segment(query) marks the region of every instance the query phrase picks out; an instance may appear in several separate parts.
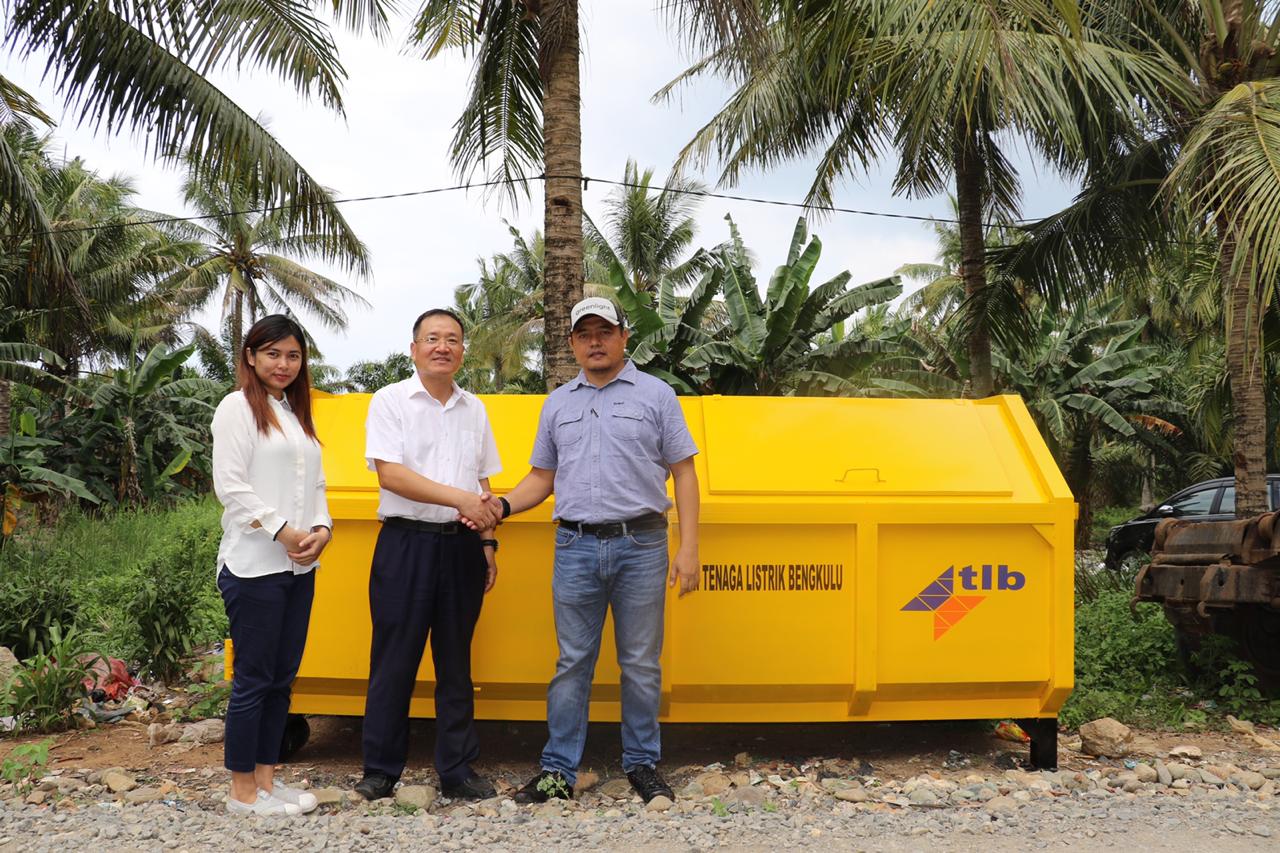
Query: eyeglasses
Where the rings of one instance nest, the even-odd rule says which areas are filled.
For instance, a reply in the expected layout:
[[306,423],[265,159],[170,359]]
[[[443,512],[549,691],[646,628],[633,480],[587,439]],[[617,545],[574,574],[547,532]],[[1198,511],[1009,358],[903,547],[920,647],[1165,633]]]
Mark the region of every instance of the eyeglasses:
[[419,339],[414,339],[416,343],[422,344],[433,347],[446,346],[451,349],[459,349],[463,347],[463,342],[460,338],[451,336],[443,338],[435,335],[428,335],[427,337]]

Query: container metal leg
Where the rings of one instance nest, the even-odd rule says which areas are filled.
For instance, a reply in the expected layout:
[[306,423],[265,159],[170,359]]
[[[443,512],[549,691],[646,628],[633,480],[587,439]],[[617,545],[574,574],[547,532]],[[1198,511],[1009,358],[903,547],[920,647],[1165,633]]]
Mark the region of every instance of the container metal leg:
[[301,714],[289,714],[283,736],[279,758],[281,762],[287,762],[308,742],[310,733],[310,726],[305,716]]
[[1043,770],[1053,770],[1057,768],[1058,760],[1058,719],[1054,718],[1033,718],[1020,721],[1020,724],[1030,737],[1030,758],[1033,768]]

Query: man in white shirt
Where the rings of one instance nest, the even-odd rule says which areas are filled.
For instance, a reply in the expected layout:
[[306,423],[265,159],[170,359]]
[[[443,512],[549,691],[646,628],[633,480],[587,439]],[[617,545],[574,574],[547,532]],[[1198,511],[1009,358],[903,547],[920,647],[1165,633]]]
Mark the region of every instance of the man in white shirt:
[[[389,796],[404,769],[407,754],[409,702],[426,641],[429,634],[436,677],[435,703],[437,726],[435,761],[444,796],[482,799],[494,796],[493,786],[471,769],[478,753],[469,649],[484,595],[494,584],[497,572],[493,531],[502,506],[489,496],[488,478],[501,469],[496,443],[482,402],[453,381],[462,361],[464,332],[460,319],[450,311],[435,308],[422,314],[414,324],[410,352],[417,369],[414,376],[379,390],[371,400],[366,423],[366,457],[370,468],[377,471],[380,486],[379,517],[383,523],[372,560],[369,595],[373,628],[370,671],[363,730],[364,776],[355,790],[369,800]],[[459,514],[478,520],[483,528],[478,534],[457,521]]]

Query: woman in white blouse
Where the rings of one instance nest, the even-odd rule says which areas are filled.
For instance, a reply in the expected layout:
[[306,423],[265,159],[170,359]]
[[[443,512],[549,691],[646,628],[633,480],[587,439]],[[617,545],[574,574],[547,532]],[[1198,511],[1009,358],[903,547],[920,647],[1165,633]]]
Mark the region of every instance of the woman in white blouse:
[[305,337],[302,327],[284,315],[270,315],[256,322],[247,333],[237,360],[238,389],[221,401],[212,420],[214,489],[224,508],[217,581],[228,614],[234,650],[234,675],[225,728],[225,765],[233,777],[226,810],[234,814],[296,814],[316,808],[315,795],[283,786],[273,778],[286,724],[292,685],[302,657],[311,610],[318,557],[330,540],[332,522],[327,510],[320,446],[312,421]]

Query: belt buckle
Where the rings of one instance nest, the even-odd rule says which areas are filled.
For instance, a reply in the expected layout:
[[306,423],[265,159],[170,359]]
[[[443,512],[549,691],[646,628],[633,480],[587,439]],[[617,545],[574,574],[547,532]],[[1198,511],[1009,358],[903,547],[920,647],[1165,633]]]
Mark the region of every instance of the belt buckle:
[[455,521],[451,522],[446,522],[441,525],[440,533],[447,535],[457,534],[459,531],[459,522]]

